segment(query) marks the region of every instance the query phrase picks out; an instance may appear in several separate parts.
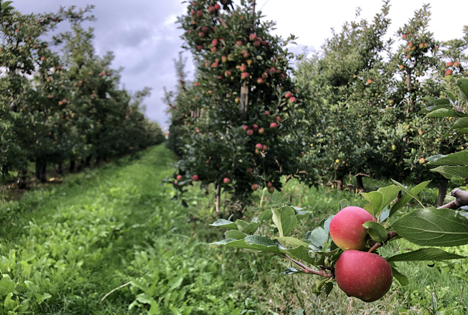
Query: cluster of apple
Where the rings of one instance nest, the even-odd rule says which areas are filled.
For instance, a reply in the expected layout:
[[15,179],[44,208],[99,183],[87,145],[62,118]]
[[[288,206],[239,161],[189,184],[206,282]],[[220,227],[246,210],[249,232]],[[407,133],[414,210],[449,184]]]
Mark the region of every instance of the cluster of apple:
[[377,300],[384,296],[390,288],[392,283],[392,270],[390,264],[382,257],[376,254],[365,251],[367,247],[368,237],[367,229],[362,226],[366,221],[375,221],[374,217],[364,209],[355,206],[351,206],[343,209],[334,216],[330,223],[329,229],[330,235],[335,244],[344,251],[339,257],[335,264],[335,278],[338,285],[347,295],[358,298],[366,302],[372,302]]
[[452,62],[450,61],[446,63],[446,65],[447,69],[446,69],[445,73],[447,76],[452,74],[452,68],[456,68],[460,67],[460,65],[458,61]]
[[[438,46],[429,44],[427,40],[419,38],[413,34],[403,34],[401,39],[408,41],[408,45],[405,49],[404,51],[406,55],[406,59],[410,59],[413,54],[417,51],[419,52],[417,53],[425,53],[429,51],[429,49],[431,49],[435,51],[438,50]],[[400,68],[402,69],[401,65]]]

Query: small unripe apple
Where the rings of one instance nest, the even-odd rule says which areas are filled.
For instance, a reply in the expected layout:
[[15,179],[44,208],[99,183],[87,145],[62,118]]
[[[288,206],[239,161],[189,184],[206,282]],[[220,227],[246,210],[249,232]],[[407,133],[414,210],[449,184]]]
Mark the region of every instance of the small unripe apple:
[[226,177],[226,178],[223,179],[224,184],[228,184],[232,181],[230,179]]
[[455,66],[453,67],[459,67],[459,62],[457,61],[456,62],[455,61],[453,65]]
[[402,70],[405,68],[403,67],[405,66],[401,65],[398,67]]
[[193,181],[198,181],[199,180],[199,176],[197,175],[193,175],[192,178]]
[[337,246],[344,250],[348,250],[352,249],[359,250],[363,250],[366,248],[367,234],[367,229],[362,226],[366,221],[375,221],[375,218],[368,212],[364,209],[359,207],[352,206],[346,207],[339,211],[331,220],[329,229],[331,238]]
[[243,53],[243,57],[246,58],[247,58],[251,55],[250,54],[248,51],[244,51]]
[[424,158],[420,158],[419,161],[420,164],[424,164],[425,163],[425,159]]
[[390,264],[382,257],[376,254],[354,250],[347,250],[340,255],[335,265],[335,278],[339,287],[349,296],[358,298],[365,302],[372,302],[378,300],[386,294],[390,288],[392,283],[392,270]]
[[367,81],[367,85],[368,84],[372,83],[372,80],[368,79]]
[[254,191],[258,190],[259,186],[258,184],[252,184],[251,187],[252,190]]
[[175,180],[173,183],[174,185],[178,185],[178,181]]
[[264,134],[265,130],[264,128],[260,128],[258,131],[259,134]]
[[224,74],[225,74],[226,77],[232,76],[230,75],[232,74],[230,70],[226,70]]
[[181,175],[177,175],[176,179],[179,180],[181,180],[183,176]]
[[253,169],[252,168],[248,168],[247,171],[247,173],[252,173]]
[[267,79],[268,77],[268,75],[265,71],[262,75],[263,80],[264,79]]
[[270,128],[277,128],[278,126],[279,125],[275,122],[273,122],[270,124]]

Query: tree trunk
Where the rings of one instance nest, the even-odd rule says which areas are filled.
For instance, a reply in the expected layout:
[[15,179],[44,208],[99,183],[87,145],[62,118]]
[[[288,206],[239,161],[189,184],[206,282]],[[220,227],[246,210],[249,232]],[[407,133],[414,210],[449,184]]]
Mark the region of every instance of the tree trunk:
[[363,183],[363,176],[356,176],[356,188],[357,192],[365,192],[365,189]]
[[437,201],[437,207],[441,207],[444,203],[444,200],[447,193],[448,187],[448,179],[444,178],[439,184],[438,186],[439,190]]
[[80,160],[77,167],[77,172],[81,172],[83,168],[83,164],[84,164],[83,160]]
[[47,163],[45,160],[42,164],[41,174],[40,179],[41,183],[45,183],[47,180]]
[[86,159],[85,167],[86,165],[86,167],[90,167],[91,160],[92,156],[90,154]]
[[99,156],[97,156],[95,160],[95,166],[99,164],[101,160],[101,157]]
[[23,168],[21,168],[18,173],[17,184],[18,188],[21,189],[25,189],[26,187],[26,180],[27,170],[26,170]]
[[76,172],[75,171],[75,164],[76,166],[75,160],[70,160],[69,172],[72,173]]
[[216,212],[220,212],[221,195],[221,185],[219,184],[217,185],[216,196]]
[[60,161],[57,165],[57,166],[56,170],[59,175],[62,175],[63,171],[63,163],[61,162]]

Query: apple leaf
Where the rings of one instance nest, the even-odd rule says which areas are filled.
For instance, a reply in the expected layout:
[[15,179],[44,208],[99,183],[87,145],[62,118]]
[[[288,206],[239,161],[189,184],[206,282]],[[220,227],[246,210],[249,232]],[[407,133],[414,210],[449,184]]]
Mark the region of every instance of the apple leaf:
[[333,219],[334,215],[333,215],[328,218],[327,219],[324,223],[324,229],[326,232],[328,236],[329,234],[329,228],[331,220]]
[[260,251],[267,253],[272,253],[284,256],[284,255],[280,250],[277,245],[274,241],[266,237],[257,235],[250,235],[241,240],[231,239],[226,239],[216,242],[210,244],[215,245],[220,245],[230,247],[241,248]]
[[282,237],[289,234],[297,225],[297,221],[295,213],[293,209],[289,207],[284,207],[272,210],[273,212],[273,216],[272,218],[279,232],[279,236]]
[[461,151],[459,152],[454,153],[447,155],[442,155],[436,159],[430,162],[430,165],[452,165],[467,166],[468,164],[468,151]]
[[387,233],[385,228],[380,224],[376,222],[372,221],[368,221],[362,224],[367,230],[368,228],[367,232],[371,237],[371,238],[377,242],[382,243],[384,243],[387,239]]
[[427,117],[456,117],[457,115],[457,113],[452,109],[444,108],[440,108],[427,114]]
[[243,220],[236,220],[236,222],[235,222],[238,228],[238,230],[247,234],[251,234],[254,233],[263,222],[259,222],[258,223],[257,218],[254,218],[251,223],[248,223]]
[[465,259],[466,257],[450,253],[440,249],[434,248],[424,248],[413,251],[396,255],[386,258],[386,260],[390,262],[399,261],[437,261],[453,259]]
[[440,166],[438,167],[430,170],[433,172],[437,172],[447,178],[460,178],[464,179],[468,178],[468,166]]
[[291,275],[299,273],[305,273],[301,270],[299,270],[295,268],[289,268],[287,269],[280,274],[285,275]]
[[382,194],[383,198],[381,206],[377,215],[376,216],[381,213],[382,210],[386,207],[396,198],[398,193],[400,192],[402,188],[396,185],[391,185],[389,186],[380,188],[378,191]]
[[309,250],[307,244],[304,246],[302,245],[295,248],[288,249],[286,250],[282,249],[281,251],[286,254],[290,254],[290,256],[293,256],[298,259],[313,264],[315,264],[315,260],[309,256]]
[[452,127],[452,129],[463,129],[468,128],[468,117],[464,117],[457,120]]
[[283,246],[286,248],[295,248],[301,246],[309,247],[308,246],[308,244],[296,238],[292,237],[278,237],[277,239],[281,244]]
[[392,224],[392,228],[401,236],[409,241],[421,246],[455,246],[468,244],[468,219],[456,211],[449,209],[426,208],[413,211],[397,220]]
[[410,190],[408,192],[408,189],[401,184],[392,179],[392,181],[402,188],[402,190],[406,192],[406,194],[396,202],[393,206],[391,210],[390,215],[391,216],[395,213],[405,205],[412,199],[414,198],[415,199],[422,205],[421,201],[416,197],[417,194],[426,187],[430,182],[431,181],[426,181],[419,184]]
[[457,84],[460,89],[460,96],[466,100],[468,100],[468,80],[466,79],[461,78],[457,80]]
[[268,220],[272,219],[272,213],[271,209],[264,211],[258,215],[257,220],[260,222],[264,222]]
[[427,97],[423,97],[423,99],[430,103],[438,105],[450,105],[450,101],[448,99],[442,98],[436,98],[425,96]]
[[321,248],[325,245],[323,244],[328,241],[329,237],[329,236],[326,230],[321,227],[318,227],[313,230],[306,233],[305,238],[304,240],[308,243],[317,247]]
[[409,283],[409,282],[408,278],[404,275],[402,274],[392,266],[392,274],[395,279],[403,286],[407,286]]
[[368,212],[374,216],[376,216],[377,215],[382,204],[383,198],[383,194],[377,191],[372,191],[374,192],[366,193],[361,193],[364,199],[370,203],[371,207],[364,207]]
[[218,220],[211,224],[211,226],[220,227],[235,229],[238,229],[237,224],[233,222],[228,220],[222,219],[218,219]]
[[241,239],[243,239],[248,235],[240,231],[236,230],[229,230],[224,233],[226,237],[226,238],[230,238],[238,240]]

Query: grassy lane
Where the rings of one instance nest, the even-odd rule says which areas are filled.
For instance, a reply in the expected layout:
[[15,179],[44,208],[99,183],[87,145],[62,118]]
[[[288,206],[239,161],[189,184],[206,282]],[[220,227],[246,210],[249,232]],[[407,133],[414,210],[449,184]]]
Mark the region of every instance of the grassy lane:
[[[235,302],[222,299],[230,280],[222,277],[221,264],[210,261],[207,254],[209,247],[192,236],[192,225],[188,221],[188,210],[169,200],[172,193],[170,187],[160,187],[161,180],[173,171],[169,164],[175,160],[172,154],[161,145],[143,152],[138,160],[122,159],[119,165],[111,163],[101,168],[68,177],[62,185],[25,194],[19,203],[12,205],[25,211],[18,218],[3,225],[0,236],[0,313],[69,314],[139,314],[147,311],[153,314],[171,312],[184,314],[195,313],[206,314],[221,309],[227,313],[236,312]],[[99,305],[100,300],[110,291],[123,285],[125,286],[113,292]]]

